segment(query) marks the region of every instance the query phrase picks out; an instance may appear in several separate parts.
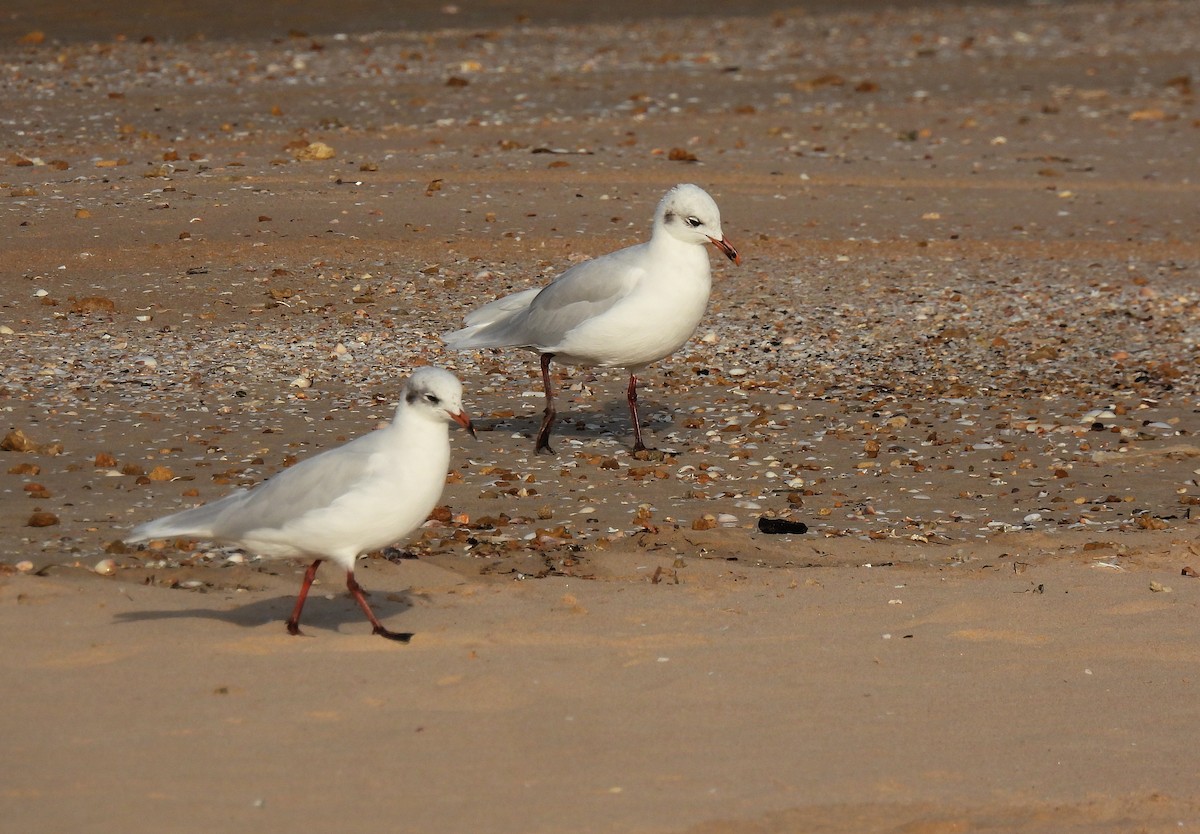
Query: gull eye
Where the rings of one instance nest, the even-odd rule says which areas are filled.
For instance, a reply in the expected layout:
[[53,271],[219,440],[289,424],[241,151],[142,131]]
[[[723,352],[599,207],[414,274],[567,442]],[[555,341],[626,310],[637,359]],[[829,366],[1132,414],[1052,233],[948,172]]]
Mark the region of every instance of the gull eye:
[[689,227],[696,228],[702,225],[702,223],[697,217],[693,216],[688,216],[685,221]]
[[440,400],[435,394],[431,393],[425,393],[425,400],[431,404],[436,405],[440,404]]

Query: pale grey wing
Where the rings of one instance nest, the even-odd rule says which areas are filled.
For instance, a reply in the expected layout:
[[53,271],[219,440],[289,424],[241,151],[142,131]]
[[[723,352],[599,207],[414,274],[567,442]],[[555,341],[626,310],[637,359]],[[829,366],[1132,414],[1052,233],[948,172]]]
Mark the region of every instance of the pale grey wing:
[[535,287],[505,296],[487,304],[469,313],[464,319],[464,323],[469,326],[486,324],[522,311],[529,306],[530,302],[542,291],[542,287]]
[[217,500],[144,523],[134,528],[123,540],[128,543],[135,543],[180,536],[209,539],[213,536],[214,521],[223,513],[249,498],[250,492],[244,489],[240,489]]
[[534,287],[495,300],[471,312],[464,318],[465,328],[455,331],[442,334],[442,340],[450,349],[461,349],[502,346],[509,343],[494,341],[493,336],[495,329],[526,309],[535,296],[542,291],[542,287]]
[[471,337],[472,346],[519,346],[551,351],[577,326],[605,313],[629,294],[637,285],[644,273],[637,265],[636,246],[579,264],[566,271],[536,295],[525,309],[505,319],[481,327]]
[[369,474],[369,464],[383,432],[372,433],[303,461],[281,472],[252,490],[247,498],[238,505],[232,506],[216,520],[214,534],[222,538],[235,539],[249,531],[260,529],[277,529],[303,515],[329,506],[350,491]]
[[250,490],[240,490],[210,503],[143,524],[133,530],[125,541],[134,542],[173,536],[188,536],[213,540],[237,540],[249,530],[280,527],[306,513],[329,505],[350,490],[367,472],[368,461],[378,444],[376,432],[298,463]]

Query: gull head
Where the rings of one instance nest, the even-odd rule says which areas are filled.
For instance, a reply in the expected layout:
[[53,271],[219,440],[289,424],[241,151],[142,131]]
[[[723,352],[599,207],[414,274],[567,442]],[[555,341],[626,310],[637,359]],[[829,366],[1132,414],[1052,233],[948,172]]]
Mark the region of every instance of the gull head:
[[655,218],[655,233],[661,229],[680,240],[701,245],[711,243],[736,264],[740,264],[740,257],[734,247],[725,238],[721,228],[720,211],[711,196],[701,188],[692,184],[679,184],[668,191],[659,203]]
[[426,366],[415,369],[404,388],[402,395],[404,407],[415,410],[433,420],[443,419],[457,423],[475,437],[472,422],[464,410],[462,400],[463,389],[460,381],[450,372],[439,367]]

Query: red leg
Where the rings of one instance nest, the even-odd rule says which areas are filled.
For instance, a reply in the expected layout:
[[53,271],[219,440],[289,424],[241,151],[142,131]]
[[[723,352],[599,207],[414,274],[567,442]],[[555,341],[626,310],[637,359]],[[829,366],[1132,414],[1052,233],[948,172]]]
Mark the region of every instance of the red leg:
[[299,628],[299,622],[302,610],[311,586],[315,578],[318,568],[323,560],[317,559],[307,569],[291,616],[286,622],[287,632],[293,635],[298,635],[302,633]]
[[549,372],[549,366],[554,354],[544,353],[540,356],[542,376],[546,402],[543,420],[539,429],[535,449],[535,455],[544,451],[551,454],[555,453],[548,443],[556,413],[553,400],[553,392]]
[[358,603],[373,626],[373,633],[389,639],[405,643],[411,641],[412,633],[405,633],[393,632],[385,628],[376,617],[365,598],[362,588],[357,582],[352,570],[347,572],[347,587]]
[[631,372],[627,392],[627,399],[631,416],[635,440],[634,451],[645,451],[646,447],[643,442],[641,432],[637,404],[636,376]]

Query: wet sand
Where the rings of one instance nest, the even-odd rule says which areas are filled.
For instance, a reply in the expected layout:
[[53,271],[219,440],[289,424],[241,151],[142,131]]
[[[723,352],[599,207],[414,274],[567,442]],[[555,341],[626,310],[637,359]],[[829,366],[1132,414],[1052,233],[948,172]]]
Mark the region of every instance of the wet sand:
[[[345,7],[347,26],[319,7],[268,6],[243,28],[198,27],[191,8],[155,18],[156,28],[18,5],[0,27],[0,218],[7,292],[0,313],[6,451],[0,452],[0,626],[9,637],[3,679],[6,781],[0,813],[24,830],[268,830],[323,826],[395,831],[1200,831],[1200,803],[1194,801],[1198,471],[1198,235],[1200,10],[1183,2],[787,9],[782,3],[651,16],[631,6],[616,25],[550,7],[470,6],[390,27],[379,6]],[[480,439],[457,432],[443,505],[414,539],[363,560],[358,576],[387,626],[417,633],[408,647],[374,638],[335,570],[323,567],[302,640],[283,632],[304,565],[257,560],[194,541],[131,549],[118,541],[133,524],[258,481],[387,420],[403,375],[426,362],[451,367],[463,380]],[[695,181],[715,196],[743,265],[713,255],[714,297],[694,340],[643,375],[643,431],[658,455],[633,456],[621,372],[562,368],[557,456],[532,455],[542,404],[535,360],[515,351],[448,353],[436,337],[485,300],[548,280],[573,262],[642,240],[663,190]],[[804,522],[806,534],[764,535],[760,517]]]

